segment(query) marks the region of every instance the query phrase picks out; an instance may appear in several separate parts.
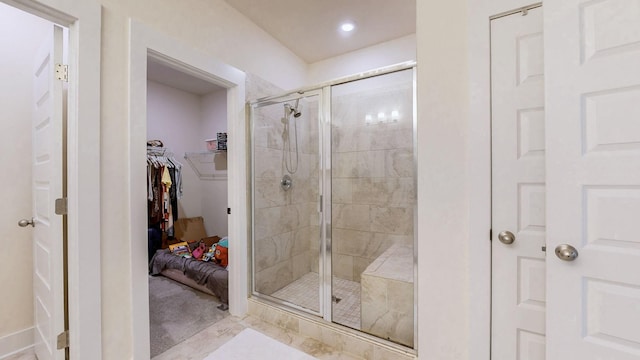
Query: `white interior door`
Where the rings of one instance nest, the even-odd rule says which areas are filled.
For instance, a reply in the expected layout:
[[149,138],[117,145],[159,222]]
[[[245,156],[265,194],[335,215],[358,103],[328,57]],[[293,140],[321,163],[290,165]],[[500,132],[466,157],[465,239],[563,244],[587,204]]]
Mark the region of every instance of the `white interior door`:
[[[640,65],[640,0],[552,0],[545,3],[545,50],[547,109],[547,226],[548,247],[547,300],[547,359],[610,359],[623,360],[640,358]],[[554,254],[554,248],[564,243],[573,246],[579,255],[572,261],[563,261]]]
[[38,360],[64,359],[64,351],[57,350],[56,336],[64,331],[64,283],[63,260],[63,217],[55,214],[55,200],[63,197],[63,135],[62,82],[55,79],[55,63],[62,63],[63,37],[63,29],[54,25],[51,33],[41,46],[36,57],[34,67],[34,98],[33,135],[33,207],[34,229],[33,233],[34,247],[34,291],[35,349]]
[[542,8],[528,10],[526,17],[520,13],[491,20],[492,145],[492,325],[491,346],[492,360],[528,360],[545,358],[545,253],[542,249],[545,243],[545,126],[543,59]]

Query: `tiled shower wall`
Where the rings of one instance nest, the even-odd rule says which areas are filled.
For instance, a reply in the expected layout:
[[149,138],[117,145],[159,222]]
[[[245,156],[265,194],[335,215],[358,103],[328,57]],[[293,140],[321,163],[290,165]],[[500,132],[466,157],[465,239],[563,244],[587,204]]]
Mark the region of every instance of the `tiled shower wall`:
[[[297,127],[299,153],[298,170],[292,175],[293,185],[289,191],[285,191],[279,186],[283,175],[288,173],[283,162],[283,124],[281,120],[284,115],[283,104],[271,105],[257,109],[254,119],[254,172],[255,184],[254,223],[255,285],[258,292],[269,295],[311,271],[317,271],[317,254],[319,246],[318,179],[318,148],[317,103],[302,100],[300,108],[303,113],[301,117],[295,119]],[[292,160],[295,166],[295,147],[294,126],[291,122],[291,136]]]
[[[413,246],[414,206],[416,201],[415,172],[413,149],[413,124],[412,87],[410,83],[381,89],[332,96],[332,182],[332,243],[333,257],[332,268],[334,276],[359,282],[362,271],[394,243]],[[397,111],[396,120],[390,118],[393,110]],[[383,114],[381,119],[377,118],[379,113]]]

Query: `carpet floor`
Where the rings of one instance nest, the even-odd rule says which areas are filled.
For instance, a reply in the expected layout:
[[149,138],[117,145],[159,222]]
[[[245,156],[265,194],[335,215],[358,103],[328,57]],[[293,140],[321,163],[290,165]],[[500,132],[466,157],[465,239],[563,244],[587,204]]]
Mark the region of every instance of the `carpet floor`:
[[162,276],[149,276],[150,337],[151,347],[151,357],[158,355],[206,328],[228,316],[228,311],[223,311],[216,308],[220,303],[216,297],[204,293]]

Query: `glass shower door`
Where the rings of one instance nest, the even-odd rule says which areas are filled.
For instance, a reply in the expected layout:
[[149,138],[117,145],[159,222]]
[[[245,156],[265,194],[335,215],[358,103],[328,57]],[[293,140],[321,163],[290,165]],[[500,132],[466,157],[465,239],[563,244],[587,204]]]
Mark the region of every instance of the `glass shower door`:
[[319,160],[319,90],[303,94],[296,94],[253,104],[251,111],[252,134],[253,228],[252,250],[253,262],[253,293],[259,296],[266,296],[273,300],[319,315],[321,294],[319,271],[320,233],[319,191],[320,187]]
[[409,69],[333,86],[331,92],[331,223],[332,321],[353,328],[405,345],[412,347],[414,331],[414,251],[414,210],[416,203],[416,188],[414,150],[414,69]]

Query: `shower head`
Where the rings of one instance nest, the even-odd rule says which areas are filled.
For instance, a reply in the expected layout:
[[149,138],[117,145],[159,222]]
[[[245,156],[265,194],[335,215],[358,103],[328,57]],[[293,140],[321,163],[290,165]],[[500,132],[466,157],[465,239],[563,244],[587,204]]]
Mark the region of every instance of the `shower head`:
[[292,114],[296,118],[300,117],[302,115],[301,111],[298,110],[299,99],[297,99],[295,105],[295,107],[293,107],[289,104],[288,103],[284,105],[286,115],[288,116]]

